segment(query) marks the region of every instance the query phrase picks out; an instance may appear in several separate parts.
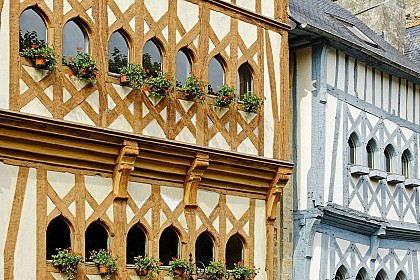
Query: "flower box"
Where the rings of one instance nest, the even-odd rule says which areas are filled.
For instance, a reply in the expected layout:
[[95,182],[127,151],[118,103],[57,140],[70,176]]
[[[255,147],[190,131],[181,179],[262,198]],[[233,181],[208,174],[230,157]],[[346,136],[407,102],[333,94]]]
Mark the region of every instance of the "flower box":
[[127,75],[125,74],[121,74],[119,77],[121,87],[122,86],[127,86],[129,83],[127,79]]
[[42,56],[39,56],[35,57],[35,66],[38,68],[47,68],[46,61],[44,57]]

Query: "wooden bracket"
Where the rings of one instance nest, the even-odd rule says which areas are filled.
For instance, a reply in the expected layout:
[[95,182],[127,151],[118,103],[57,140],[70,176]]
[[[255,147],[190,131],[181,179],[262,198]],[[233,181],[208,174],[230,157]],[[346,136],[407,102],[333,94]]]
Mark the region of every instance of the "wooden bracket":
[[267,220],[276,220],[276,209],[278,201],[279,201],[283,191],[283,188],[286,184],[289,179],[291,173],[291,169],[279,167],[271,183],[270,184],[266,199],[266,216]]
[[123,147],[120,149],[119,154],[116,160],[113,175],[113,191],[116,198],[128,198],[127,191],[128,182],[130,173],[134,170],[134,164],[136,159],[139,154],[139,148],[137,142],[124,140]]
[[184,180],[184,206],[197,206],[197,193],[199,184],[202,176],[209,165],[209,155],[201,153],[197,153],[195,158],[192,162]]

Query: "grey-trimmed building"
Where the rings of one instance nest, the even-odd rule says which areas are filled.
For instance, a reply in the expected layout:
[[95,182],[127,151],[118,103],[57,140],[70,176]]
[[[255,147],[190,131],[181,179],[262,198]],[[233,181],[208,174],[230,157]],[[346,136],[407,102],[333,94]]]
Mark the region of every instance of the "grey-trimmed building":
[[294,105],[294,159],[295,165],[294,182],[294,267],[293,280],[305,279],[419,279],[420,233],[419,184],[420,82],[420,68],[392,47],[349,12],[329,0],[291,0],[289,5],[292,30],[289,37],[292,89]]

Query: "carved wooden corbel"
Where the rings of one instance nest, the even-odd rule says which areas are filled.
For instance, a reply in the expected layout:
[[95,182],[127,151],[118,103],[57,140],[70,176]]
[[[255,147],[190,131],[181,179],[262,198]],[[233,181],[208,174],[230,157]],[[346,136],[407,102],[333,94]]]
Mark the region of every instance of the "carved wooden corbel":
[[128,198],[127,191],[128,181],[130,173],[134,170],[134,164],[136,159],[139,154],[139,148],[137,142],[131,141],[124,141],[123,146],[120,150],[117,158],[115,164],[113,175],[113,191],[116,198]]
[[197,206],[197,193],[199,184],[202,176],[205,171],[209,165],[209,155],[201,153],[197,153],[195,158],[192,162],[184,180],[184,206]]
[[266,216],[268,220],[272,220],[276,219],[276,210],[277,204],[282,194],[283,188],[286,184],[289,179],[290,171],[290,169],[286,168],[279,167],[270,185],[269,189],[267,193],[266,204]]

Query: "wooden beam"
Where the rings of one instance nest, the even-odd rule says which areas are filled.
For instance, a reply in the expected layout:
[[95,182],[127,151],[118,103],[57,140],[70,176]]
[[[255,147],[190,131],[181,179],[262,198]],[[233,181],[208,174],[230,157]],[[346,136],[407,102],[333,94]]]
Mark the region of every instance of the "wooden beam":
[[131,141],[124,141],[123,147],[120,150],[119,154],[115,163],[115,166],[113,174],[113,188],[114,194],[116,198],[128,198],[127,191],[127,187],[129,179],[130,174],[134,169],[134,164],[139,153],[139,148],[137,142]]
[[184,206],[197,206],[197,193],[199,184],[202,176],[205,171],[209,166],[209,155],[201,153],[197,153],[196,157],[191,163],[189,170],[188,170],[184,180]]

